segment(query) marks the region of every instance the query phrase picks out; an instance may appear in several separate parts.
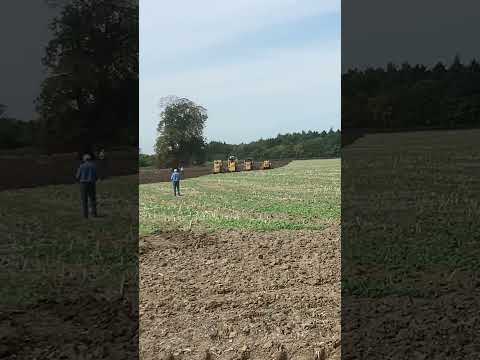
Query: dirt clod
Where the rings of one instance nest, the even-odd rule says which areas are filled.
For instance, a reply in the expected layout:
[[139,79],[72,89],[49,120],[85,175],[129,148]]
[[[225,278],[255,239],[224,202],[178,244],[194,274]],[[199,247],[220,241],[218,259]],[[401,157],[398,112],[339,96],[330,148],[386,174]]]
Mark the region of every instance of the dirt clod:
[[[206,359],[205,349],[210,349],[211,359],[295,359],[307,356],[311,360],[315,349],[329,349],[329,355],[318,359],[327,360],[340,359],[340,349],[333,346],[340,340],[340,232],[338,224],[323,231],[284,231],[259,233],[242,231],[227,231],[210,234],[197,234],[192,232],[168,233],[152,236],[141,240],[140,275],[140,359],[145,360],[157,360],[155,354],[168,349],[192,349],[186,356],[193,359]],[[325,280],[320,284],[312,285],[318,277],[319,271]],[[263,246],[263,259],[259,259],[259,243]],[[168,267],[160,267],[163,262],[169,263]]]
[[327,357],[326,352],[324,348],[316,350],[315,351],[314,356],[314,360],[325,360]]

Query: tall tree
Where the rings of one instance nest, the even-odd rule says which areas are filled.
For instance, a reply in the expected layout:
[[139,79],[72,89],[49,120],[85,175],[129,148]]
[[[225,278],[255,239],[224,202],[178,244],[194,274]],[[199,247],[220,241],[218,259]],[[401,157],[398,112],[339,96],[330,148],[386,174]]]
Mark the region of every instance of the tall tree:
[[187,164],[194,163],[203,163],[205,160],[205,140],[203,134],[205,124],[208,117],[206,109],[190,100],[185,98],[170,98],[160,114],[160,119],[157,130],[158,136],[155,147],[156,154],[160,165],[167,166],[178,166],[179,163]]
[[[53,1],[62,8],[61,14],[54,18],[50,26],[53,36],[52,40],[48,43],[43,63],[48,70],[48,75],[42,86],[41,93],[37,101],[37,107],[42,119],[44,145],[54,150],[63,150],[69,147],[77,147],[87,139],[93,143],[100,142],[104,144],[110,142],[117,144],[122,140],[129,145],[136,145],[138,124],[138,2],[131,0],[78,0],[62,1]],[[127,140],[126,134],[132,134]]]

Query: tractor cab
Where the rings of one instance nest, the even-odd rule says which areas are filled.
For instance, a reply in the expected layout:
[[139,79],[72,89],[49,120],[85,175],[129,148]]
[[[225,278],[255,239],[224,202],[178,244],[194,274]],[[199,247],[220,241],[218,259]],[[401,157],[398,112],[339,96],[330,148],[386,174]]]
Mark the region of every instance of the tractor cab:
[[238,171],[238,165],[237,160],[235,156],[231,155],[228,159],[228,171],[230,172],[234,172]]

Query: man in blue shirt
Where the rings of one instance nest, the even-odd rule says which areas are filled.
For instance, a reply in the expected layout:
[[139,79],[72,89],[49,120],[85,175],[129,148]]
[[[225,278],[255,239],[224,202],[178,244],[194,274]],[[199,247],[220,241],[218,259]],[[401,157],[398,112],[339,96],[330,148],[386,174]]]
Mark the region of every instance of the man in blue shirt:
[[91,161],[91,157],[88,153],[83,156],[83,163],[79,167],[76,174],[76,178],[80,184],[83,215],[87,219],[89,214],[88,207],[90,201],[91,208],[93,217],[97,217],[96,200],[96,191],[97,171],[95,163]]
[[182,196],[180,194],[180,178],[181,178],[180,174],[177,169],[174,169],[174,170],[171,176],[171,180],[173,185],[174,190],[174,194],[176,197],[178,192],[178,196]]

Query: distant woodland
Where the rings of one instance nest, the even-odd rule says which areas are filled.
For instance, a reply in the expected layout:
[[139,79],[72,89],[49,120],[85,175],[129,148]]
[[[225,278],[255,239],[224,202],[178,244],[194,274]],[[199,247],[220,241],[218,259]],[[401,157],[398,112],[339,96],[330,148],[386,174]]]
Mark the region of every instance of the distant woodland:
[[241,144],[235,145],[212,141],[207,146],[207,160],[225,159],[230,153],[242,159],[248,158],[259,159],[295,159],[325,157],[340,157],[340,139],[341,135],[340,130],[321,131],[312,131],[279,135],[275,138],[263,139],[245,144]]
[[342,133],[347,136],[355,132],[407,131],[425,129],[442,129],[471,128],[480,126],[480,64],[475,59],[465,65],[457,55],[449,66],[440,62],[429,68],[423,65],[412,65],[405,63],[399,66],[391,63],[384,68],[368,68],[364,70],[351,70],[342,75]]

